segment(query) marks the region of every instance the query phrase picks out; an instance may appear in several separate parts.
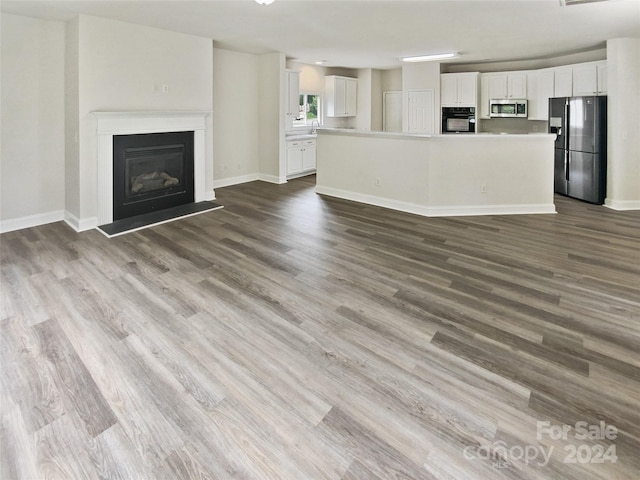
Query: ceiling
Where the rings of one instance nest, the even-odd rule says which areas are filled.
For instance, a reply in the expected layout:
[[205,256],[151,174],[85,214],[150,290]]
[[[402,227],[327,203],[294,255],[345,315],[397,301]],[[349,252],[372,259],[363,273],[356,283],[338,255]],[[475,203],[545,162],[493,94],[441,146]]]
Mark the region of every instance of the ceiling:
[[640,37],[640,0],[614,0],[561,7],[559,0],[448,0],[444,1],[426,0],[403,1],[362,0],[342,1],[320,0],[277,0],[270,6],[257,5],[253,0],[201,1],[184,0],[166,1],[145,0],[129,1],[2,0],[2,12],[55,20],[69,20],[79,13],[121,20],[204,37],[213,38],[214,46],[251,53],[282,52],[288,57],[302,63],[311,63],[324,60],[326,65],[356,68],[392,68],[400,65],[399,57],[453,51],[460,52],[460,56],[450,63],[474,63],[540,59],[604,48],[606,39],[626,37]]

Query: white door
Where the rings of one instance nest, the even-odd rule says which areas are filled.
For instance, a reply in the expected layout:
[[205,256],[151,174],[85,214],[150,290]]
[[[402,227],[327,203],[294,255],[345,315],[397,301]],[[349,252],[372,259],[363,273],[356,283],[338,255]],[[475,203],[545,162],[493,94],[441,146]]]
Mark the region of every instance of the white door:
[[402,91],[388,91],[383,93],[384,100],[383,107],[383,117],[384,119],[383,130],[389,132],[402,132]]
[[408,92],[408,133],[415,133],[434,134],[434,118],[435,114],[434,103],[434,91],[430,89],[428,90],[416,90]]

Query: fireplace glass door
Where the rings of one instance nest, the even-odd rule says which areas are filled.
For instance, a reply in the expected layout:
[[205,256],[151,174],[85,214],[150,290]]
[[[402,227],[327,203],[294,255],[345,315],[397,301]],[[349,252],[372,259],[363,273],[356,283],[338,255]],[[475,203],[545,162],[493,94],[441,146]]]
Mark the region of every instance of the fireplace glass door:
[[126,218],[180,205],[194,201],[193,182],[193,132],[170,132],[172,133],[114,136],[114,220]]
[[160,195],[169,195],[184,192],[184,145],[170,145],[158,147],[129,148],[124,150],[126,192],[125,193],[125,203],[131,203],[146,197],[152,197]]

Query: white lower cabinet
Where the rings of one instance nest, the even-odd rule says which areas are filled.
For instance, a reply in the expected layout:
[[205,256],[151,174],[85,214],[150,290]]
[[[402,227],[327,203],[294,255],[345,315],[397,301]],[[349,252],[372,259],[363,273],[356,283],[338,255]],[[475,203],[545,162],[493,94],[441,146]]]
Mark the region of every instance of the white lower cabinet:
[[316,170],[316,139],[306,139],[302,140],[287,141],[287,175],[290,176],[306,173],[310,173]]
[[303,172],[314,170],[316,169],[316,140],[315,139],[311,140],[304,140],[303,145],[302,166]]

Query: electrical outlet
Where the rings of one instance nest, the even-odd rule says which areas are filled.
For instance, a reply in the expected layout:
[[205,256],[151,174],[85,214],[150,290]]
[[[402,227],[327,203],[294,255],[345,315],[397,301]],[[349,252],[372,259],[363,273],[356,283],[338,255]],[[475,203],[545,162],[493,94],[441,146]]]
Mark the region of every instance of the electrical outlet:
[[375,186],[381,186],[381,182],[380,178],[376,178],[375,181]]
[[481,184],[480,189],[481,193],[487,193],[487,185],[485,184]]
[[169,86],[165,84],[163,85],[162,86],[162,93],[165,94],[169,93]]

